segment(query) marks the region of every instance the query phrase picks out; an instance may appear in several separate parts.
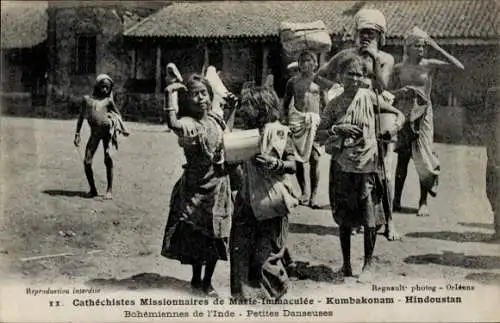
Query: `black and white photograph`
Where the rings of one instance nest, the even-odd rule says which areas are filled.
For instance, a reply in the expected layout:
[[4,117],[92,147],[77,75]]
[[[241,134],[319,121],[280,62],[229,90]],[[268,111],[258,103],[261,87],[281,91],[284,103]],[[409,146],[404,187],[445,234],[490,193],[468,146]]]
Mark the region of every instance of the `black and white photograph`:
[[204,322],[268,320],[278,322],[499,322],[500,294],[500,2],[492,0],[240,1],[1,1],[0,236],[0,322]]

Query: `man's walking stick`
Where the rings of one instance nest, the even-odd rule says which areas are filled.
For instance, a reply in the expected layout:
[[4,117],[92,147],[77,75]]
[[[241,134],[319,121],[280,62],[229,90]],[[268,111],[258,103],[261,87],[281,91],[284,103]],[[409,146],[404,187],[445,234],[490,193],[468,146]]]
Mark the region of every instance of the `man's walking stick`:
[[[378,154],[379,163],[381,167],[382,171],[382,177],[381,175],[383,190],[383,196],[382,196],[384,212],[385,213],[386,227],[392,219],[392,204],[390,183],[387,176],[387,172],[384,157],[385,150],[383,146],[384,144],[383,140],[381,137],[381,111],[379,99],[380,92],[376,89],[375,89],[377,109],[378,119],[379,120],[375,119]],[[387,227],[385,233],[388,234]]]

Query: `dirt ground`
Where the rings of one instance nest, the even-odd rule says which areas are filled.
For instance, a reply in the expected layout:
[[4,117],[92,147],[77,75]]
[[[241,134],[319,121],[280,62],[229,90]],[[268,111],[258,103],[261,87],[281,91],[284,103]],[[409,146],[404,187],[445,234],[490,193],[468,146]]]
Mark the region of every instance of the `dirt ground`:
[[[191,269],[159,255],[172,187],[180,175],[183,156],[173,133],[166,133],[164,127],[156,125],[130,124],[132,136],[121,140],[119,150],[115,155],[115,188],[113,202],[81,198],[87,187],[82,164],[83,147],[76,150],[72,144],[75,122],[37,119],[1,118],[1,172],[0,271],[3,279],[35,283],[82,283],[129,289],[158,288],[187,293]],[[491,211],[484,191],[486,155],[484,147],[437,144],[436,149],[442,164],[439,195],[430,202],[431,217],[421,218],[414,216],[419,196],[415,170],[411,163],[403,200],[406,212],[395,214],[395,220],[404,240],[390,243],[381,235],[377,241],[375,279],[380,281],[412,278],[468,280],[484,284],[500,285],[500,245],[484,241],[493,233]],[[290,294],[308,293],[319,288],[330,289],[338,282],[334,273],[342,264],[337,229],[327,205],[328,155],[322,158],[321,201],[326,206],[320,211],[298,206],[290,219],[289,245],[295,259],[302,262],[300,278],[295,282]],[[214,285],[222,296],[229,295],[229,263],[221,262],[216,269]],[[359,275],[363,254],[362,236],[353,236],[353,270]],[[101,147],[96,156],[94,164],[98,188],[104,193],[106,181]],[[29,257],[66,253],[74,255],[34,260],[22,259]],[[87,138],[88,128],[84,125],[83,140]],[[343,284],[355,286],[355,281],[348,281]]]

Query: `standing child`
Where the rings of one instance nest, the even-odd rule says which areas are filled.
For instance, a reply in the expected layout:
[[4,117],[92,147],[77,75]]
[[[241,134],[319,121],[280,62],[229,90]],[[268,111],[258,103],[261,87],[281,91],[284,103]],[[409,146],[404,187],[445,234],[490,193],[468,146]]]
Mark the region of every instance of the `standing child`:
[[[221,117],[211,111],[213,92],[209,82],[200,75],[192,75],[185,84],[173,83],[166,88],[166,95],[168,116],[167,121],[169,127],[178,137],[186,158],[183,174],[174,186],[170,204],[170,211],[166,227],[161,254],[165,257],[178,260],[183,264],[188,264],[192,266],[191,286],[196,290],[200,290],[211,297],[217,295],[212,285],[212,277],[218,260],[227,260],[227,245],[230,227],[230,217],[233,210],[229,177],[224,166],[223,135],[226,126]],[[179,120],[176,111],[183,116]],[[200,275],[204,266],[204,278]],[[186,89],[186,91],[177,92],[181,89]]]
[[84,96],[81,106],[80,113],[77,123],[74,139],[74,146],[79,147],[81,140],[80,133],[84,119],[87,119],[91,132],[85,151],[84,167],[86,176],[90,187],[88,197],[94,197],[98,195],[94,180],[92,165],[93,158],[100,142],[103,141],[104,159],[107,176],[107,191],[103,199],[112,199],[113,171],[113,161],[111,157],[110,144],[117,146],[117,134],[121,133],[125,136],[130,135],[124,124],[120,114],[113,100],[113,81],[107,74],[102,74],[97,77],[93,92],[91,96]]
[[279,122],[280,113],[279,100],[274,90],[266,87],[252,87],[243,92],[241,100],[241,110],[248,129],[260,129],[260,153],[250,160],[243,162],[241,186],[235,201],[235,209],[230,243],[231,263],[231,295],[236,298],[248,298],[252,289],[260,289],[267,298],[279,298],[286,293],[289,282],[285,269],[289,256],[285,247],[288,231],[288,215],[298,202],[288,176],[296,171],[294,152],[288,128]]
[[284,99],[284,114],[285,122],[290,128],[293,140],[297,166],[297,179],[302,192],[301,204],[308,205],[313,208],[319,208],[319,204],[317,200],[317,193],[320,175],[319,162],[321,153],[319,145],[314,140],[316,132],[320,119],[319,117],[324,105],[323,91],[329,89],[333,83],[317,76],[315,81],[315,72],[318,65],[316,55],[308,51],[304,51],[299,55],[298,62],[298,68],[299,72],[290,78],[287,83]]

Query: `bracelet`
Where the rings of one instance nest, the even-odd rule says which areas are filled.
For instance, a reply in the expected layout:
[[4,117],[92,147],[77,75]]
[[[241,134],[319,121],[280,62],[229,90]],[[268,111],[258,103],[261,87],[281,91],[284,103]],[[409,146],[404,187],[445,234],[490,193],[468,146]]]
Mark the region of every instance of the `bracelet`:
[[278,161],[278,165],[277,170],[281,172],[284,170],[284,162],[280,159],[276,160]]
[[332,127],[328,129],[328,134],[331,136],[335,136],[336,134],[336,133],[334,129],[335,126],[332,126]]
[[269,169],[273,170],[277,169],[278,165],[278,159],[274,159],[272,162],[272,163],[269,168]]
[[273,162],[273,163],[270,168],[270,169],[274,171],[278,171],[281,167],[282,165],[282,161],[280,159],[276,158]]
[[163,110],[168,112],[173,111],[175,112],[177,110],[174,108],[164,108]]

